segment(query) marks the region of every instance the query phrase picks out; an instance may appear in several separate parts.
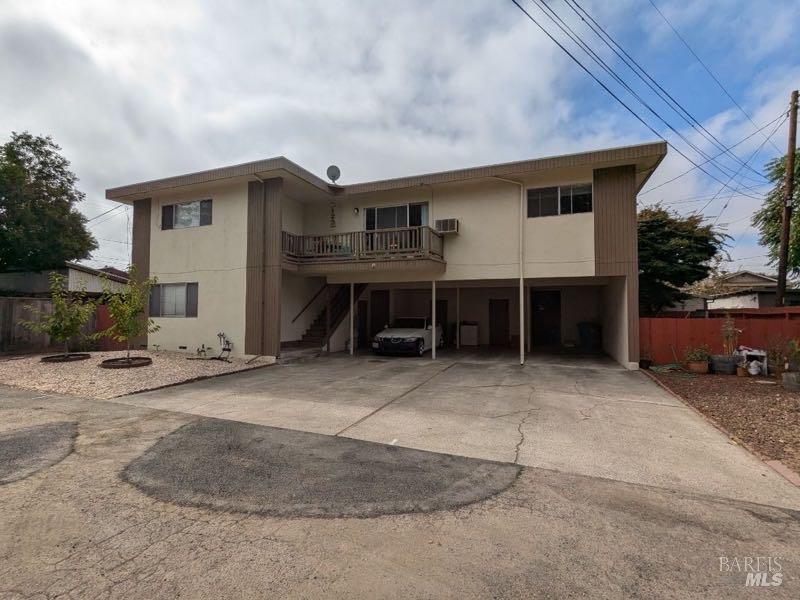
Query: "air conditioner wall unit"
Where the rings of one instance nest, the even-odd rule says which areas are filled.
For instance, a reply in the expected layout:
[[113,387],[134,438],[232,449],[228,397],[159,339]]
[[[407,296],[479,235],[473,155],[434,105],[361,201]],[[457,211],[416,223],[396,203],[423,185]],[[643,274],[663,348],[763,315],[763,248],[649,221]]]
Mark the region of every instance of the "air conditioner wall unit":
[[459,220],[455,218],[450,218],[446,219],[439,219],[435,220],[435,228],[439,233],[448,234],[458,234],[459,230]]

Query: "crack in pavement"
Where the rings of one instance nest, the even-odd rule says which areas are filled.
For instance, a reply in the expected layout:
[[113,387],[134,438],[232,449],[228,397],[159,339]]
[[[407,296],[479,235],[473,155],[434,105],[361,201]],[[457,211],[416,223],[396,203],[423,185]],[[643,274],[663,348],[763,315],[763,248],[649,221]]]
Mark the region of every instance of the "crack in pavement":
[[[515,447],[515,451],[513,463],[518,464],[520,452],[522,445],[525,441],[525,435],[523,428],[527,421],[532,415],[536,411],[540,410],[540,408],[537,407],[531,408],[526,411],[519,411],[527,413],[520,421],[517,427],[517,431],[519,435],[519,439]],[[531,390],[528,399],[529,404],[532,401],[534,390]]]
[[338,436],[350,429],[360,424],[393,403],[425,385],[439,375],[443,373],[457,364],[457,362],[453,362],[442,369],[438,370],[433,374],[418,384],[410,388],[401,394],[391,399],[376,409],[347,426],[338,432],[333,435]]

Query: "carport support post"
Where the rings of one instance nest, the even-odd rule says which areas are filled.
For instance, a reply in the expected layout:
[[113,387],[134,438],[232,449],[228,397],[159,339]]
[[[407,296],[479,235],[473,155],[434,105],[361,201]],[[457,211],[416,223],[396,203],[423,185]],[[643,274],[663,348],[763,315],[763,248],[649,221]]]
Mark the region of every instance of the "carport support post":
[[458,286],[456,289],[456,348],[460,350],[460,289]]
[[436,347],[438,341],[436,337],[436,281],[432,279],[432,302],[431,300],[432,308],[431,332],[432,354],[432,359],[435,360],[436,358]]
[[527,341],[527,351],[530,355],[532,347],[531,323],[532,317],[532,311],[530,299],[531,295],[531,289],[529,286],[525,288],[525,300],[527,319],[525,330]]
[[330,340],[331,334],[330,328],[331,326],[331,287],[329,283],[326,289],[326,313],[325,326],[326,348],[326,352],[330,354],[331,344]]
[[354,354],[354,317],[353,313],[354,307],[354,284],[350,282],[350,294],[349,309],[349,313],[350,341],[350,355],[353,356]]
[[519,357],[520,365],[524,365],[525,351],[525,316],[524,293],[524,281],[522,275],[519,280]]

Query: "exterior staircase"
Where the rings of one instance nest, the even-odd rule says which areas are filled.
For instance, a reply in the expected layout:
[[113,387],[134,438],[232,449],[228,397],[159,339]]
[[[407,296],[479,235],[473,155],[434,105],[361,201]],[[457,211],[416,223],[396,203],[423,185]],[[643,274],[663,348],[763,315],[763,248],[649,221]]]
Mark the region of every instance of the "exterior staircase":
[[[330,330],[332,334],[348,314],[350,295],[349,284],[336,286],[331,299],[331,309]],[[318,315],[303,335],[301,340],[304,345],[311,346],[321,347],[327,342],[326,335],[326,325],[327,303],[323,303],[323,307]],[[354,301],[357,301],[360,296],[366,288],[368,284],[356,284],[354,287]]]

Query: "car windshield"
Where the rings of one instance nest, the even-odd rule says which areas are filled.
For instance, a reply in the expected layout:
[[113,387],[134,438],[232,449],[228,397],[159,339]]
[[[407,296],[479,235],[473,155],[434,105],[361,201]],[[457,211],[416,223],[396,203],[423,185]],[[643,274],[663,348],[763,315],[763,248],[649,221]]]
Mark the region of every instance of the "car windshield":
[[425,318],[399,318],[394,321],[392,328],[400,328],[421,329],[425,327]]

